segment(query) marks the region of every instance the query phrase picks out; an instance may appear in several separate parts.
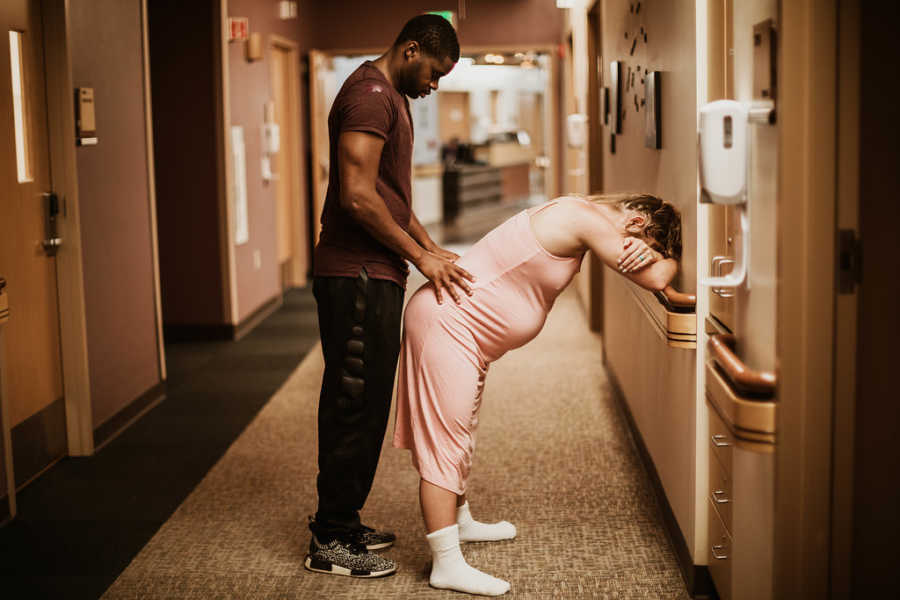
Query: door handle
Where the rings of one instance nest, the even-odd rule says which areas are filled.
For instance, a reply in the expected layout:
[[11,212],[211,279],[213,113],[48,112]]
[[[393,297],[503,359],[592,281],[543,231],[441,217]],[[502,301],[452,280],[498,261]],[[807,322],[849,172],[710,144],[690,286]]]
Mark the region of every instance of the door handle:
[[[717,278],[722,276],[722,271],[724,266],[735,264],[735,260],[728,256],[716,256],[712,259],[711,266],[712,276]],[[735,293],[733,288],[723,287],[712,287],[711,289],[712,293],[723,298],[729,298],[734,297]]]
[[731,502],[731,499],[726,496],[724,490],[717,489],[712,492],[713,499],[716,504],[723,504]]
[[59,202],[58,197],[55,193],[50,192],[41,194],[46,203],[47,217],[47,238],[42,241],[42,246],[47,256],[55,256],[59,247],[62,245],[62,240],[57,234],[57,220],[59,213]]
[[711,552],[713,556],[716,560],[726,560],[729,556],[723,551],[727,549],[725,545],[713,545],[711,548]]

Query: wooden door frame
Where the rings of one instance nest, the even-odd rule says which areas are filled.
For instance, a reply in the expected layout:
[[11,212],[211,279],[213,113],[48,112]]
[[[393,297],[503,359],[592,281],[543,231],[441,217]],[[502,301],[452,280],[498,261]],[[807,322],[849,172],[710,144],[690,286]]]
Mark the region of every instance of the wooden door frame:
[[[307,216],[307,205],[304,201],[306,194],[304,185],[302,151],[301,145],[303,125],[300,86],[300,60],[299,43],[275,34],[268,34],[268,47],[287,51],[290,68],[289,81],[285,82],[289,95],[289,106],[286,110],[293,111],[296,116],[296,126],[286,133],[282,127],[281,140],[289,139],[295,151],[295,163],[290,170],[290,174],[292,194],[290,199],[291,239],[291,256],[289,271],[289,284],[293,286],[304,286],[307,282],[307,274],[310,264],[307,248],[309,247]],[[284,173],[278,173],[279,177],[284,177]],[[270,60],[270,71],[273,66]]]
[[[559,193],[559,180],[561,154],[559,146],[558,126],[560,117],[558,110],[558,81],[557,46],[543,44],[528,44],[522,45],[499,44],[487,46],[481,45],[461,46],[459,55],[478,54],[493,52],[499,53],[512,52],[533,52],[539,54],[546,54],[549,58],[547,84],[544,91],[545,98],[544,107],[544,141],[546,153],[550,158],[550,165],[545,176],[545,188],[548,198],[556,197]],[[384,48],[340,48],[327,50],[311,49],[309,54],[310,83],[308,93],[310,100],[310,120],[314,119],[319,108],[314,89],[316,82],[316,56],[332,57],[337,56],[378,55],[384,52]],[[319,178],[317,166],[316,142],[321,141],[317,139],[316,128],[309,124],[312,165],[310,176],[314,195]],[[316,198],[311,198],[309,202],[315,206]]]
[[777,337],[778,375],[774,582],[776,598],[807,599],[828,598],[831,543],[833,477],[832,472],[835,395],[835,272],[838,159],[837,73],[838,0],[794,0],[780,3],[778,83],[777,107],[779,124]]
[[147,0],[141,0],[142,67],[143,71],[145,127],[145,136],[147,161],[148,197],[150,220],[151,255],[152,261],[154,304],[154,312],[157,340],[157,358],[160,380],[165,381],[167,377],[164,342],[162,313],[157,216],[157,202],[156,193],[151,90],[150,67],[149,31],[147,7]]
[[59,302],[60,337],[68,446],[69,456],[86,456],[94,452],[93,423],[88,357],[82,250],[77,173],[75,134],[70,55],[68,49],[68,0],[45,0],[42,4],[43,13],[48,129],[52,189],[60,197],[62,211],[57,230],[64,241],[57,254],[57,282]]
[[222,275],[222,314],[229,324],[235,325],[239,324],[237,281],[234,236],[234,192],[232,188],[234,179],[232,163],[230,92],[230,76],[228,40],[225,34],[228,29],[228,9],[227,0],[213,0],[212,7],[214,22],[218,21],[218,27],[213,27],[213,80],[216,132],[216,193],[218,201],[219,246],[220,268]]

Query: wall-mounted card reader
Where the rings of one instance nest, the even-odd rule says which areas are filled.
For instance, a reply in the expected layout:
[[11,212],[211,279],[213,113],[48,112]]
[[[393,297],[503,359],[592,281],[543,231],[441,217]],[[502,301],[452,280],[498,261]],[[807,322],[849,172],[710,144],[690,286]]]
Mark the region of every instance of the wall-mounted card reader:
[[77,146],[97,145],[94,97],[94,92],[93,88],[83,87],[75,88],[76,139]]

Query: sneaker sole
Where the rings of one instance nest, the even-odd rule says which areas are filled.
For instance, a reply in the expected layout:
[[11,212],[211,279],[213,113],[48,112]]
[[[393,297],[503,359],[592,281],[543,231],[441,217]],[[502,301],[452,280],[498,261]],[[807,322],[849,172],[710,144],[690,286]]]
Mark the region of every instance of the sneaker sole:
[[392,574],[398,570],[396,566],[390,569],[379,571],[369,571],[350,569],[324,561],[314,560],[311,556],[307,556],[304,565],[306,569],[315,572],[347,576],[361,578],[375,578],[387,576]]
[[395,542],[382,542],[384,543],[372,544],[368,544],[365,546],[367,550],[371,551],[384,549],[392,546]]

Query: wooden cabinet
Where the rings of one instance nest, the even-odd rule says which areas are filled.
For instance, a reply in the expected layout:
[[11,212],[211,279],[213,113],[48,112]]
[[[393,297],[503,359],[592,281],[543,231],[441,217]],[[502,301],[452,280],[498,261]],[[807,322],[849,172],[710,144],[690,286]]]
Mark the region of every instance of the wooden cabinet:
[[[734,364],[735,358],[725,346],[710,342],[712,357],[706,365],[706,405],[708,413],[708,436],[709,440],[707,505],[708,543],[707,557],[709,570],[720,598],[724,600],[766,600],[772,597],[772,561],[774,538],[774,429],[775,423],[774,378],[771,391],[747,391],[745,386],[767,380],[767,374],[758,373],[741,381],[728,371],[728,365]],[[745,374],[749,371],[742,365],[740,373]]]
[[464,210],[481,204],[500,201],[502,197],[503,185],[502,176],[500,168],[491,166],[467,165],[459,165],[445,169],[443,177],[443,218],[445,223],[452,223]]

